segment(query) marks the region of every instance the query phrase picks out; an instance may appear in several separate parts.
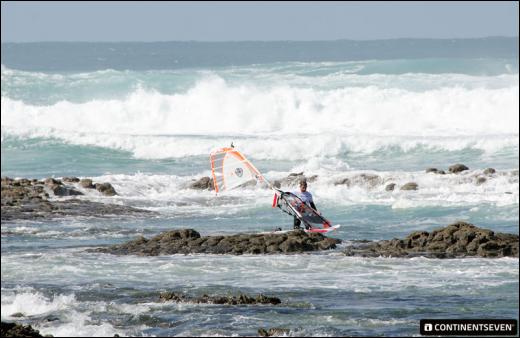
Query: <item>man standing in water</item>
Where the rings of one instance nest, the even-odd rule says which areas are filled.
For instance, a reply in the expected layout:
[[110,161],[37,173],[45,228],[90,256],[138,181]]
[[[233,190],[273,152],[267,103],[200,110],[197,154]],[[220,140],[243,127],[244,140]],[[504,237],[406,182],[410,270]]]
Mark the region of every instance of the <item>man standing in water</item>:
[[[299,197],[305,204],[309,206],[315,210],[317,210],[315,205],[313,201],[313,198],[311,193],[307,191],[307,184],[306,179],[302,179],[300,182],[299,186],[300,188],[300,192],[295,192],[295,195]],[[294,229],[300,229],[301,222],[295,215],[294,220]]]

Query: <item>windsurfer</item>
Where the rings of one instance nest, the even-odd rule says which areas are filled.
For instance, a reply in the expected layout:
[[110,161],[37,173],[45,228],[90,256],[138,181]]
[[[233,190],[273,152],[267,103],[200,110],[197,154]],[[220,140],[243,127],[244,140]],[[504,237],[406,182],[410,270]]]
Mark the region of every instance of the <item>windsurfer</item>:
[[[300,198],[304,203],[315,210],[316,210],[316,207],[313,201],[313,198],[311,193],[307,191],[307,183],[305,179],[301,179],[299,186],[300,188],[300,192],[295,192],[294,194]],[[300,229],[301,221],[298,217],[294,216],[294,229]]]

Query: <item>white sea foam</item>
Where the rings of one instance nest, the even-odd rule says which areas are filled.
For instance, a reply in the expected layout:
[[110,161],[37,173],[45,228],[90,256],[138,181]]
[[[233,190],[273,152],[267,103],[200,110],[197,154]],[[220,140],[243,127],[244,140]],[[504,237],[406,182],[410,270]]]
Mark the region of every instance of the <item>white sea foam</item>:
[[[55,336],[112,336],[117,333],[122,334],[121,330],[117,330],[108,322],[97,324],[92,323],[91,312],[96,311],[106,310],[107,303],[88,302],[84,303],[78,301],[74,294],[65,295],[59,294],[49,297],[44,296],[42,293],[32,290],[27,291],[11,293],[13,292],[2,293],[2,319],[13,320],[12,314],[21,313],[26,317],[43,315],[47,314],[58,315],[61,319],[57,322],[52,322],[34,325],[35,329],[39,330],[41,334],[51,334]],[[139,313],[138,309],[132,309],[132,313]],[[126,306],[120,306],[121,310],[125,310]]]
[[4,318],[4,313],[8,317],[17,313],[22,313],[26,316],[39,315],[55,312],[66,309],[70,307],[77,302],[74,295],[57,295],[49,299],[39,292],[33,291],[23,292],[8,296],[6,298],[2,297],[2,318]]
[[[83,103],[63,101],[47,106],[37,106],[2,96],[2,134],[24,137],[54,137],[73,144],[99,146],[130,151],[137,157],[159,158],[206,154],[221,140],[227,144],[232,133],[234,138],[244,135],[257,136],[243,139],[244,150],[261,158],[271,156],[282,159],[304,156],[334,155],[344,150],[369,152],[391,146],[401,147],[405,150],[419,146],[449,150],[471,148],[493,150],[507,146],[518,146],[519,96],[518,86],[495,89],[478,88],[468,89],[455,87],[416,92],[399,89],[386,89],[374,87],[348,87],[326,90],[292,87],[284,84],[265,88],[251,84],[232,85],[217,76],[209,76],[184,93],[167,95],[151,90],[138,89],[121,100],[93,100]],[[188,134],[221,136],[216,139],[170,137]]]
[[[441,206],[466,206],[486,203],[497,206],[519,205],[519,177],[516,170],[501,170],[490,176],[484,175],[482,169],[466,171],[462,173],[442,175],[422,172],[348,170],[344,171],[321,169],[305,173],[309,176],[318,174],[318,181],[310,183],[314,197],[333,206],[366,204],[381,205],[389,205],[395,209]],[[175,211],[175,213],[190,213],[209,214],[217,216],[221,214],[234,214],[258,208],[264,205],[270,205],[273,192],[260,186],[233,190],[222,194],[217,199],[213,191],[189,189],[188,185],[196,179],[210,175],[209,170],[193,176],[153,175],[139,173],[134,175],[112,174],[94,177],[95,182],[110,182],[118,192],[118,197],[105,197],[97,193],[90,194],[88,198],[93,199],[117,201],[123,204],[143,205],[159,211]],[[271,181],[286,178],[289,172],[270,171],[264,174]],[[399,190],[407,182],[414,182],[418,184],[418,191]],[[386,191],[386,186],[391,183],[396,183],[394,191]],[[485,177],[486,181],[482,183],[476,181],[480,177]],[[296,187],[282,186],[285,190],[292,190]],[[336,184],[347,179],[349,184]]]
[[48,106],[35,106],[6,97],[2,97],[2,126],[23,130],[48,128],[58,131],[144,135],[249,133],[315,133],[336,131],[357,134],[429,136],[518,133],[518,86],[498,89],[481,89],[445,88],[419,93],[396,89],[381,89],[370,86],[361,88],[348,87],[331,90],[315,90],[308,88],[296,88],[283,85],[267,88],[250,85],[231,86],[220,77],[210,77],[198,83],[185,93],[168,95],[149,90],[139,89],[129,95],[123,100],[94,100],[84,103],[75,103],[64,101]]

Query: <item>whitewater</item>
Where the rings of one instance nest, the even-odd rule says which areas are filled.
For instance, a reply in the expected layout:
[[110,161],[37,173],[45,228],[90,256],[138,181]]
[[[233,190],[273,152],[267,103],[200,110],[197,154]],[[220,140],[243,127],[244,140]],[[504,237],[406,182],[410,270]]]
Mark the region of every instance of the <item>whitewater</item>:
[[[52,60],[39,60],[25,67],[10,63],[3,53],[1,73],[1,176],[35,178],[75,176],[111,183],[119,194],[108,198],[91,189],[77,188],[85,194],[80,199],[143,208],[157,213],[152,217],[64,218],[60,219],[2,222],[2,320],[18,320],[17,313],[42,333],[57,336],[127,335],[138,336],[183,335],[255,335],[259,327],[290,327],[293,335],[383,335],[404,336],[417,334],[420,318],[518,318],[518,258],[464,258],[450,260],[346,257],[338,250],[316,254],[253,256],[178,255],[153,257],[117,256],[84,252],[86,248],[121,243],[141,235],[149,237],[171,229],[192,228],[204,235],[270,231],[278,226],[289,230],[293,219],[271,208],[272,192],[261,187],[246,187],[216,197],[214,191],[189,189],[193,181],[210,174],[209,152],[232,143],[271,181],[282,180],[293,172],[318,177],[308,184],[319,210],[342,229],[333,235],[345,241],[401,238],[416,230],[430,231],[460,219],[494,231],[518,234],[519,194],[519,89],[518,58],[489,56],[379,59],[373,54],[362,60],[325,60],[254,62],[243,64],[233,58],[224,62],[146,69],[146,59],[138,66],[121,69],[102,64],[91,70],[65,63],[62,70],[49,70]],[[285,300],[282,307],[234,307],[211,305],[159,303],[157,292],[174,290],[194,294],[265,293]],[[425,171],[429,166],[444,170],[456,163],[464,163],[470,169],[459,174],[436,175]],[[401,186],[409,182],[418,183],[418,191],[386,190],[389,183]],[[478,180],[490,166],[497,172],[483,182]],[[96,57],[111,58],[109,51]]]

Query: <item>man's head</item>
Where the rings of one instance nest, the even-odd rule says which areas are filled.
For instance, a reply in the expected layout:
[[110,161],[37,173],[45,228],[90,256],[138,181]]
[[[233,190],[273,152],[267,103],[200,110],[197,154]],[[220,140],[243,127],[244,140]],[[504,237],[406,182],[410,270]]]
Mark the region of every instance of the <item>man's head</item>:
[[300,187],[301,192],[305,192],[307,188],[307,183],[305,179],[304,179],[302,180],[301,180],[299,185]]

